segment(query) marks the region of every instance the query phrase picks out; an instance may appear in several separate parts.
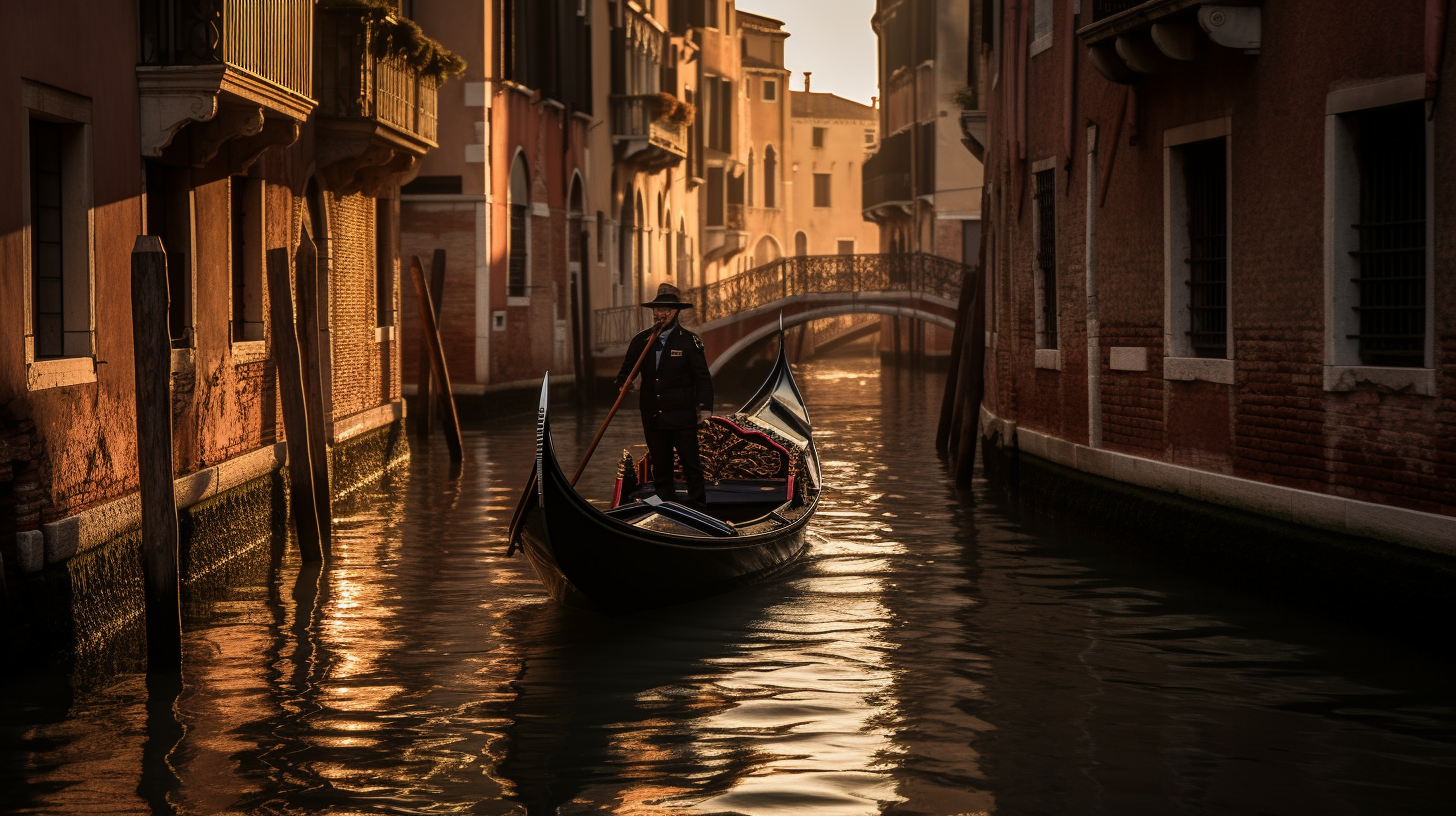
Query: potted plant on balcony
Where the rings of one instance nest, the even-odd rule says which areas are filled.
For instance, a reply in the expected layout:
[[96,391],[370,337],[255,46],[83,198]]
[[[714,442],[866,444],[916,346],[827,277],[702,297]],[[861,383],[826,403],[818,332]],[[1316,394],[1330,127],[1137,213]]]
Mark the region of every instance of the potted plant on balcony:
[[374,56],[379,59],[400,58],[423,76],[432,78],[438,83],[463,73],[466,67],[464,60],[424,33],[414,21],[400,15],[388,0],[320,0],[319,9],[328,11],[355,12],[367,23],[372,35],[370,41]]

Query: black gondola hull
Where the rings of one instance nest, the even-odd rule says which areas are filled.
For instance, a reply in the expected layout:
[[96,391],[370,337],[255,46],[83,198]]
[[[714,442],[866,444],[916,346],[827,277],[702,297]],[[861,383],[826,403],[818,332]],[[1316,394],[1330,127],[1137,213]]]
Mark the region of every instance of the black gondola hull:
[[647,528],[603,512],[579,495],[557,461],[550,433],[547,399],[548,383],[543,383],[538,426],[537,468],[530,495],[524,496],[510,538],[521,547],[551,597],[564,605],[615,615],[691,601],[776,575],[792,565],[805,548],[807,528],[819,498],[819,470],[807,413],[781,346],[778,361],[763,388],[741,413],[755,417],[799,445],[805,470],[799,474],[809,487],[797,504],[790,500],[768,516],[775,520],[758,526],[749,525],[731,530],[720,523],[717,535],[678,534]]

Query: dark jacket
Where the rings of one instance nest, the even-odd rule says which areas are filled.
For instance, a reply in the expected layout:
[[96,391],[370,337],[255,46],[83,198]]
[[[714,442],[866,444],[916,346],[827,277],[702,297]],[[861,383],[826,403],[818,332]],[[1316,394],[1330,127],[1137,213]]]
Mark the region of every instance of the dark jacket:
[[[695,427],[699,410],[711,411],[714,403],[713,387],[702,341],[697,335],[678,325],[673,330],[661,355],[660,368],[655,349],[648,352],[640,370],[642,381],[639,402],[645,428],[680,430]],[[635,336],[630,343],[621,369],[615,381],[615,387],[620,389],[653,333],[651,328]]]

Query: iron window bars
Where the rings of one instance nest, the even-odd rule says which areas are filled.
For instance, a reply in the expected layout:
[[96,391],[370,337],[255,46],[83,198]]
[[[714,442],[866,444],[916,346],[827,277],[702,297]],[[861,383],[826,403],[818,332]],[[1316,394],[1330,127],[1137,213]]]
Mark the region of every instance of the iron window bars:
[[1348,336],[1359,341],[1359,357],[1363,365],[1417,367],[1424,364],[1426,324],[1426,196],[1425,119],[1420,102],[1363,111],[1355,115],[1356,157],[1360,179],[1359,222],[1351,226],[1359,232],[1359,249],[1351,253],[1357,261],[1358,277],[1352,279],[1358,291],[1359,334]]
[[1041,278],[1041,348],[1054,349],[1058,347],[1057,298],[1055,207],[1055,171],[1049,169],[1034,174],[1037,227],[1036,262]]
[[1221,138],[1187,145],[1182,148],[1188,213],[1189,257],[1185,259],[1188,269],[1189,344],[1195,357],[1223,359],[1227,356],[1227,163],[1225,139]]

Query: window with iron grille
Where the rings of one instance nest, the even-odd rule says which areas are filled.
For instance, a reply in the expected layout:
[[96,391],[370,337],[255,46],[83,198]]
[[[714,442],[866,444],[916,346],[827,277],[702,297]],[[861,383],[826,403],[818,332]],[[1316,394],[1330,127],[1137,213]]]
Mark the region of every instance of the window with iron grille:
[[522,204],[510,204],[510,237],[508,271],[508,297],[527,297],[527,231],[526,226],[527,206]]
[[1420,102],[1364,111],[1354,115],[1356,160],[1359,172],[1359,222],[1351,226],[1358,232],[1358,249],[1351,253],[1356,259],[1358,334],[1350,336],[1358,341],[1360,362],[1366,366],[1424,366],[1426,323],[1426,206],[1425,119]]
[[1058,326],[1055,209],[1055,169],[1050,169],[1034,173],[1035,216],[1036,220],[1036,250],[1038,318],[1037,348],[1058,349]]
[[32,224],[32,271],[34,354],[36,359],[64,357],[64,303],[63,244],[62,125],[31,118],[29,123]]
[[1227,357],[1227,156],[1225,139],[1219,138],[1181,146],[1188,220],[1187,292],[1189,316],[1187,336],[1194,357],[1223,359]]

